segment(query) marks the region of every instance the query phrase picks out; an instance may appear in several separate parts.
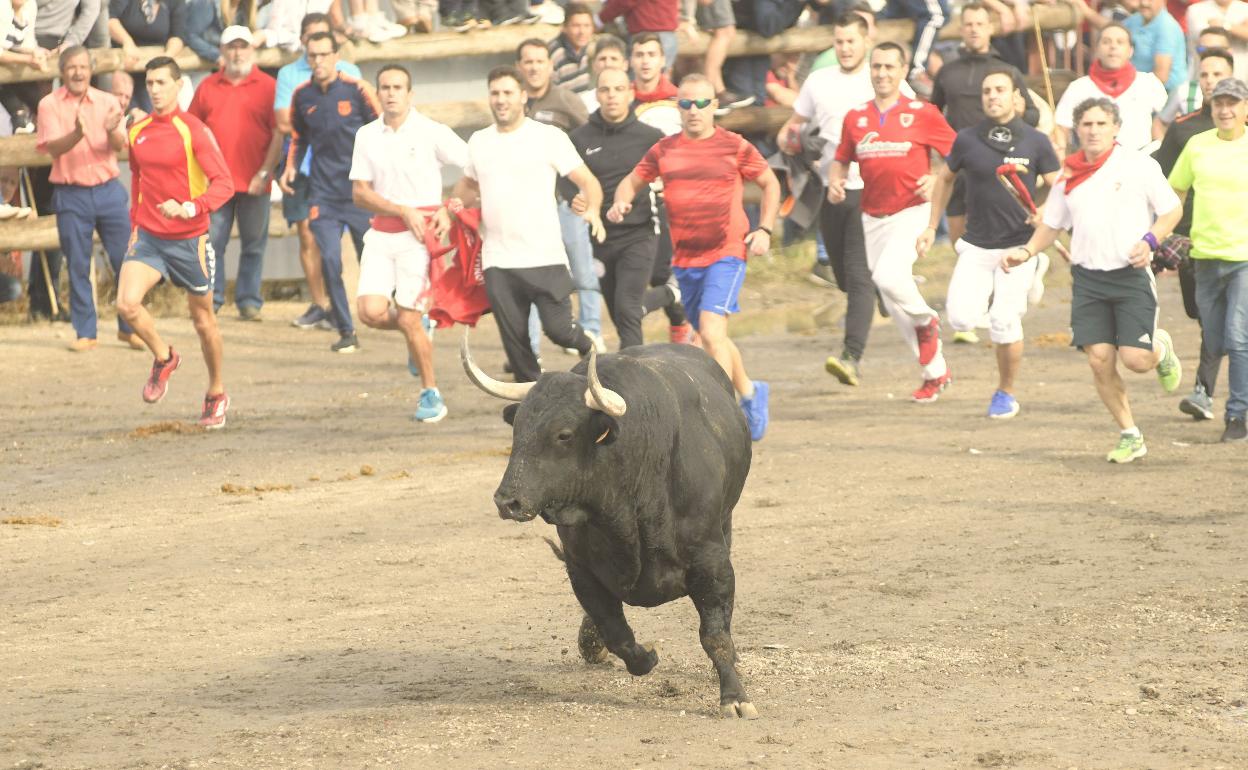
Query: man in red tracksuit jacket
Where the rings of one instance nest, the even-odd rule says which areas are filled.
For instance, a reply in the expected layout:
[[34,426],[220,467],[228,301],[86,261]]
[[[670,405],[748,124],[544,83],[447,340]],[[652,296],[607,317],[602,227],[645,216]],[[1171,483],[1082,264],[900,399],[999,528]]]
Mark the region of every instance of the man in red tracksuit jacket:
[[155,57],[146,64],[146,84],[153,106],[153,113],[129,129],[129,160],[132,174],[131,209],[132,237],[118,280],[117,309],[156,357],[142,395],[145,402],[156,403],[166,395],[168,379],[181,363],[181,356],[158,335],[152,316],[143,308],[143,298],[152,288],[166,279],[186,290],[189,308],[209,373],[209,383],[199,424],[208,430],[223,427],[229,403],[222,380],[223,347],[212,304],[215,259],[208,236],[210,214],[234,196],[232,176],[212,133],[200,120],[180,110],[177,101],[181,69],[170,57]]

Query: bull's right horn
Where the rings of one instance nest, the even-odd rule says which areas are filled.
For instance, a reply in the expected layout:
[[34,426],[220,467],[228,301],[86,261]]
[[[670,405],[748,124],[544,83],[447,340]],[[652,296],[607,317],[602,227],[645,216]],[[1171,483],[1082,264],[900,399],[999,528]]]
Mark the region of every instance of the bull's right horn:
[[468,332],[465,331],[460,348],[461,361],[468,377],[478,388],[495,397],[512,401],[522,401],[536,383],[507,383],[496,380],[490,377],[479,368],[472,359],[469,349],[468,338]]
[[619,418],[625,414],[627,408],[627,404],[623,397],[616,392],[603,386],[598,377],[597,370],[596,352],[591,348],[587,373],[588,385],[585,395],[586,407],[603,412],[613,417]]

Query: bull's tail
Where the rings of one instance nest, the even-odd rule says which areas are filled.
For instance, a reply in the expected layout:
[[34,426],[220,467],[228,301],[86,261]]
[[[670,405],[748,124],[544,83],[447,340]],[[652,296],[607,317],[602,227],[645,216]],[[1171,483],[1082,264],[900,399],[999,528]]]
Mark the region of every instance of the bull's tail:
[[548,544],[557,559],[566,564],[567,559],[560,545],[550,538],[546,536],[543,536],[543,540]]

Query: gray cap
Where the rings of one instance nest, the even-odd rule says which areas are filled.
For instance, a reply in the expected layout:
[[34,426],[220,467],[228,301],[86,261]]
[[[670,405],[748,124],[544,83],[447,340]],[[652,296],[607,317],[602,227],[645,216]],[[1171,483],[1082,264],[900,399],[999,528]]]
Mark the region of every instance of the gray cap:
[[1248,84],[1241,80],[1233,77],[1223,79],[1216,84],[1210,96],[1210,101],[1222,97],[1229,97],[1241,101],[1248,100]]

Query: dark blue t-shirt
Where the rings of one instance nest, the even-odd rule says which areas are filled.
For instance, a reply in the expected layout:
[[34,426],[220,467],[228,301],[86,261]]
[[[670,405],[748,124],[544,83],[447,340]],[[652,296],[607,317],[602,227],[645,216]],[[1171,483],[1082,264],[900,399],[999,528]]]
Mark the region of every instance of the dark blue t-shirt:
[[[1026,173],[1019,172],[1019,177],[1034,199],[1037,176],[1058,171],[1061,166],[1050,141],[1039,131],[1017,119],[1004,126],[994,126],[985,122],[959,131],[951,151],[946,160],[951,171],[961,174],[966,188],[967,219],[964,240],[978,248],[997,249],[1022,245],[1030,239],[1034,229],[1027,224],[1027,213],[997,179],[997,168],[1008,163],[1026,167]],[[989,134],[994,146],[984,139]]]
[[294,92],[291,105],[292,141],[288,163],[298,164],[309,147],[313,153],[310,174],[309,198],[314,203],[352,201],[352,184],[349,174],[352,163],[355,134],[361,126],[377,119],[381,112],[376,95],[367,83],[339,72],[337,78],[324,89],[310,80],[300,85]]

